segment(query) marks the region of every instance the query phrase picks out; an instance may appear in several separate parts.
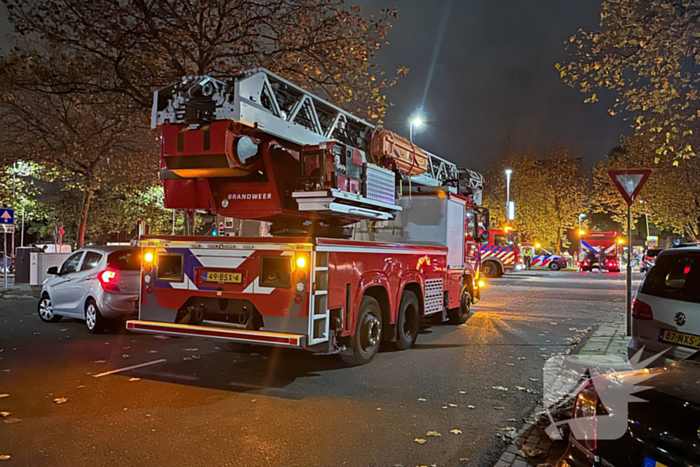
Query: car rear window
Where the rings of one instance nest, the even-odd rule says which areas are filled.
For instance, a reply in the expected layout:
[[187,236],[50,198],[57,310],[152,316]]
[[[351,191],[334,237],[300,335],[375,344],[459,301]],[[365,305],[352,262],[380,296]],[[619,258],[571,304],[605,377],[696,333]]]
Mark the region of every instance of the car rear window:
[[658,256],[661,251],[664,251],[661,249],[651,249],[646,252],[646,256],[650,257],[654,257]]
[[684,255],[674,254],[672,255],[659,255],[645,279],[640,292],[647,295],[690,302],[700,303],[700,255]]
[[140,257],[138,249],[132,250],[120,250],[109,253],[107,265],[115,269],[120,270],[139,271],[141,266]]

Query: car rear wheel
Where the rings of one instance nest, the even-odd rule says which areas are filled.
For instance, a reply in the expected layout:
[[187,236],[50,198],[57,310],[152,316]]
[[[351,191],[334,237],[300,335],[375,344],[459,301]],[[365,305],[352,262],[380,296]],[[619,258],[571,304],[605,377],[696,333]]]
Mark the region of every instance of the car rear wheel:
[[85,312],[85,321],[89,332],[94,333],[98,333],[102,332],[105,328],[107,323],[106,319],[102,316],[96,303],[94,299],[90,298],[86,303]]
[[362,299],[359,310],[355,332],[352,338],[352,355],[341,355],[341,359],[346,363],[352,365],[360,365],[368,363],[375,356],[379,349],[382,338],[382,312],[378,301],[371,296],[365,295]]
[[553,271],[558,271],[561,269],[561,265],[558,262],[554,261],[550,263],[549,268]]
[[410,291],[405,291],[401,300],[397,322],[397,332],[396,345],[398,349],[402,350],[409,349],[415,343],[419,329],[420,313],[420,308],[418,300],[414,292]]
[[55,314],[53,308],[52,302],[49,296],[45,294],[40,300],[38,306],[38,312],[41,319],[45,322],[57,322],[61,320],[62,316]]

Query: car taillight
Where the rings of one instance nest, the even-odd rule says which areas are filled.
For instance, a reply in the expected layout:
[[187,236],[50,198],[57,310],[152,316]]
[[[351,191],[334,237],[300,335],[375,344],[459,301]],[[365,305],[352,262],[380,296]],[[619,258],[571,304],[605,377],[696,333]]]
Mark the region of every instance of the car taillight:
[[635,298],[632,305],[632,317],[638,319],[649,320],[653,319],[653,315],[651,307],[647,304]]
[[98,275],[98,279],[103,289],[107,292],[119,292],[120,289],[117,283],[117,272],[108,268],[107,270],[101,271]]

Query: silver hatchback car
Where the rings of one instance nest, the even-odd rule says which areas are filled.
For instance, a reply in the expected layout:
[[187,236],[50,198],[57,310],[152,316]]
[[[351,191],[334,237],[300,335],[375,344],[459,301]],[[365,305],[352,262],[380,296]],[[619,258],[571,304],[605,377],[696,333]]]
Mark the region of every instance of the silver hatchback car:
[[68,257],[60,267],[51,267],[46,271],[53,276],[44,282],[38,309],[40,318],[46,322],[58,322],[63,316],[85,320],[88,330],[93,333],[101,332],[111,320],[128,318],[137,314],[140,285],[140,252],[138,248],[119,246],[91,247],[79,250]]

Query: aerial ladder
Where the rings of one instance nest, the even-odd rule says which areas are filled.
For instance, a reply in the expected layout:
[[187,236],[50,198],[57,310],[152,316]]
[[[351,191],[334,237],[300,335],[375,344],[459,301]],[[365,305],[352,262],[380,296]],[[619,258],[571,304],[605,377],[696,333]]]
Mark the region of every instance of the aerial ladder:
[[360,220],[391,220],[402,209],[397,199],[414,187],[442,187],[467,197],[476,205],[480,205],[484,179],[481,174],[464,168],[422,149],[395,133],[361,119],[265,69],[257,68],[225,81],[206,76],[188,77],[155,93],[152,115],[152,127],[161,127],[162,137],[160,178],[165,186],[165,207],[194,211],[203,210],[224,216],[273,222],[272,234],[308,233],[315,235],[343,236],[343,228]]

